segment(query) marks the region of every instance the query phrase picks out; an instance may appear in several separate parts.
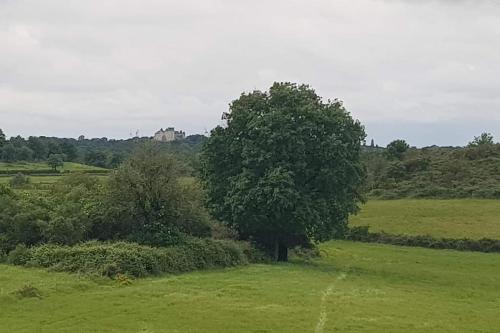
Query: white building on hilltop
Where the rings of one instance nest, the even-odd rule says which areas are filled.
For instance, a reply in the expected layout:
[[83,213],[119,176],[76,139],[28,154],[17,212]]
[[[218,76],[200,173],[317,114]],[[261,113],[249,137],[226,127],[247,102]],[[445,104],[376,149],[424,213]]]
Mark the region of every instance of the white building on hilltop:
[[163,130],[163,128],[156,132],[153,138],[153,140],[163,142],[169,142],[184,139],[185,137],[185,132],[183,131],[176,131],[174,127],[170,127]]

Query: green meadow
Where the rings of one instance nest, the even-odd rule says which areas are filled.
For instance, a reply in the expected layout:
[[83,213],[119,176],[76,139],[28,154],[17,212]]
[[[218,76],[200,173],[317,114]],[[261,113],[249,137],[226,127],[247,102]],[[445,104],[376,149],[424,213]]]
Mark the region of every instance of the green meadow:
[[368,225],[371,231],[382,231],[393,234],[428,235],[436,237],[459,238],[471,238],[475,239],[486,238],[500,239],[500,200],[476,200],[468,199],[446,200],[404,200],[369,200],[362,208],[359,214],[351,218],[350,224],[355,226]]
[[[39,175],[28,175],[30,180],[30,184],[35,185],[36,189],[45,188],[61,179],[64,173],[72,172],[93,171],[102,171],[107,169],[78,163],[70,162],[64,162],[63,167],[57,169],[63,173],[61,174],[52,174],[49,166],[45,163],[23,162],[8,163],[6,162],[0,162],[0,172],[13,172],[9,174],[0,174],[0,184],[8,184],[10,180],[14,175],[23,171],[46,170],[50,173]],[[104,179],[108,175],[102,174],[95,174],[94,176]]]
[[[16,172],[24,170],[51,170],[47,163],[39,162],[40,163],[32,162],[16,162],[12,163],[6,162],[0,162],[0,170],[11,171]],[[64,162],[63,167],[57,169],[63,172],[66,171],[72,171],[95,170],[105,170],[105,169],[93,166],[78,163],[70,162]]]
[[[135,280],[130,286],[121,286],[110,280],[93,279],[60,273],[4,265],[0,266],[0,331],[5,332],[405,332],[497,332],[500,325],[500,264],[500,255],[398,247],[392,246],[334,241],[321,245],[322,258],[310,261],[295,260],[287,264],[266,265],[262,264],[224,270],[204,271],[172,276]],[[39,289],[41,298],[22,298],[14,293],[27,284]]]
[[[500,254],[492,254],[391,246],[340,241],[333,241],[320,245],[321,258],[306,260],[295,257],[287,264],[254,264],[237,268],[203,271],[133,280],[131,284],[124,286],[111,279],[67,274],[0,264],[0,332],[316,332],[498,332],[500,325]],[[395,234],[428,235],[455,238],[500,238],[500,204],[499,200],[371,200],[364,205],[358,215],[352,217],[350,225],[369,225],[372,231],[383,231]],[[34,176],[29,177],[32,184],[49,185],[65,176]],[[2,163],[0,168],[46,168],[45,164],[27,163],[9,165]],[[77,171],[92,167],[66,162],[64,170]],[[33,287],[35,295],[20,295],[19,291]],[[193,182],[193,178],[185,177],[180,180],[185,186]],[[7,183],[10,177],[0,177],[0,183]]]

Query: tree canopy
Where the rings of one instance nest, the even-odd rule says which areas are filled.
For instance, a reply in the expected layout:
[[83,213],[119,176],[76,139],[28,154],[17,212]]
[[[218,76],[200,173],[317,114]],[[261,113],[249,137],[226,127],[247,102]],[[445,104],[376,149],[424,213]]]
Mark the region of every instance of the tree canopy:
[[62,167],[63,165],[63,156],[60,154],[51,154],[48,159],[47,162],[48,165],[55,171],[56,171],[58,167]]
[[0,129],[0,147],[1,147],[5,144],[6,140],[6,137],[2,129]]
[[400,160],[403,158],[404,154],[410,147],[406,141],[404,140],[398,139],[400,140],[395,140],[388,144],[387,147],[386,153],[388,158],[391,159],[396,159]]
[[483,133],[479,136],[476,136],[470,143],[469,141],[468,147],[476,147],[486,145],[493,145],[494,143],[494,138],[492,134],[488,133]]
[[312,242],[327,240],[345,231],[349,214],[357,211],[359,203],[362,199],[361,188],[366,174],[360,159],[361,144],[365,137],[364,127],[353,119],[338,100],[324,102],[309,86],[286,83],[275,83],[268,92],[255,91],[241,96],[230,105],[230,112],[223,115],[227,120],[227,126],[214,128],[202,151],[203,178],[208,194],[208,204],[216,217],[237,229],[243,239],[252,239],[274,252],[277,260],[287,260],[287,248],[299,245],[308,245]]

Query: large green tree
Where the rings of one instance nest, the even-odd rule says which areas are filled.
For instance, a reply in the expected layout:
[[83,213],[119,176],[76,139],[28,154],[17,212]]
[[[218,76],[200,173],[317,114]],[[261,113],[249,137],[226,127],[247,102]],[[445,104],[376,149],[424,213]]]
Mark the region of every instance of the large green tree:
[[299,245],[308,245],[315,241],[327,240],[343,233],[346,229],[349,215],[357,211],[359,203],[362,199],[361,187],[365,177],[365,171],[360,159],[361,144],[365,137],[363,125],[353,119],[338,100],[324,101],[309,86],[286,83],[275,83],[268,92],[255,91],[241,96],[230,105],[230,112],[223,115],[228,125],[215,128],[204,146],[202,157],[203,171],[202,175],[208,194],[208,203],[214,215],[221,220],[236,228],[243,239],[251,239],[261,244],[274,254],[277,260],[287,261],[288,248]]

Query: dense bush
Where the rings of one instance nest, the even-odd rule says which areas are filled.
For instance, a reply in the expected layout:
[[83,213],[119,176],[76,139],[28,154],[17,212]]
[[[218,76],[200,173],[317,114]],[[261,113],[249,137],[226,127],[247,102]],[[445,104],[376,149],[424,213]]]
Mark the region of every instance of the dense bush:
[[351,227],[345,237],[345,239],[355,241],[389,244],[403,246],[422,247],[436,249],[450,249],[464,251],[493,252],[500,252],[500,240],[490,239],[485,238],[477,240],[465,238],[461,239],[443,238],[437,238],[427,235],[397,235],[380,232],[370,232],[367,226]]
[[245,264],[258,258],[258,252],[247,244],[230,241],[203,239],[191,239],[182,245],[160,248],[124,242],[108,243],[94,241],[72,246],[44,245],[28,248],[21,246],[10,252],[7,261],[12,264],[48,268],[52,270],[112,277],[121,274],[136,277],[141,277],[164,273],[178,273],[201,269],[220,267],[227,267]]
[[217,225],[210,217],[203,205],[205,195],[194,178],[182,177],[182,166],[173,156],[161,153],[155,146],[149,146],[134,154],[132,158],[112,174],[106,182],[83,173],[72,173],[62,176],[58,182],[47,186],[44,192],[30,191],[16,192],[0,184],[0,254],[9,252],[18,245],[35,246],[46,243],[62,245],[71,245],[81,242],[95,239],[103,241],[114,240],[122,240],[154,246],[166,246],[180,244],[193,237],[211,237],[212,228]]
[[101,203],[94,212],[94,216],[102,215],[101,219],[97,218],[92,230],[92,238],[97,238],[102,240],[118,238],[155,246],[165,246],[175,244],[182,240],[184,234],[199,237],[208,237],[211,233],[211,219],[203,205],[204,195],[197,183],[191,178],[183,178],[182,165],[171,155],[162,153],[156,145],[147,145],[132,155],[130,159],[126,162],[112,174],[105,190]]

